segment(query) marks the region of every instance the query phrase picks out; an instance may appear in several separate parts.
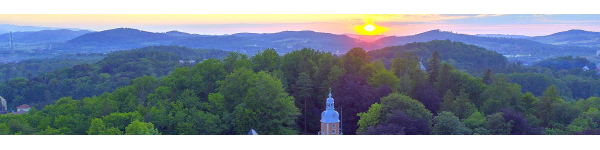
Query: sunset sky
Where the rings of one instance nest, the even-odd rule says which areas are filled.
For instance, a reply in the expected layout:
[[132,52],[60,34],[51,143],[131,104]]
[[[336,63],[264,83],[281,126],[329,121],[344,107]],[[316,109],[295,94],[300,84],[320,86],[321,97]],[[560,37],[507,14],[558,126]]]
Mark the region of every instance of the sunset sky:
[[192,33],[218,35],[243,32],[262,33],[271,33],[283,31],[292,31],[309,30],[339,34],[362,34],[357,31],[357,26],[363,26],[368,23],[385,28],[379,35],[394,35],[399,36],[416,34],[436,29],[468,34],[505,34],[534,36],[545,35],[572,29],[581,29],[591,31],[600,31],[600,15],[493,15],[489,14],[483,15],[460,15],[456,14],[448,15],[404,15],[398,14],[376,15],[323,15],[317,14],[297,15],[278,15],[274,14],[256,15],[245,14],[241,15],[178,15],[174,14],[160,15],[120,15],[116,14],[100,15],[26,15],[0,14],[0,24],[5,24],[25,26],[34,26],[87,29],[97,31],[123,27],[133,28],[155,32],[163,32],[175,30]]

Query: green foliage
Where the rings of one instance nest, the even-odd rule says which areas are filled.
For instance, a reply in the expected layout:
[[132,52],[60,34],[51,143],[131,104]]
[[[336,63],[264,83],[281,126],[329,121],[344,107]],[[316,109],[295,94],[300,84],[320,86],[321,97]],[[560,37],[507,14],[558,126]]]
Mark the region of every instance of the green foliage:
[[251,61],[248,57],[247,55],[233,52],[229,52],[231,53],[223,60],[224,69],[227,73],[231,73],[235,70],[241,68],[251,69],[251,65],[252,65]]
[[482,82],[483,82],[487,85],[489,85],[495,82],[494,81],[494,80],[490,69],[488,69],[484,75],[483,79],[482,77]]
[[343,60],[343,64],[344,68],[348,74],[353,75],[360,75],[360,71],[363,66],[370,60],[370,58],[367,54],[366,51],[361,48],[357,47],[356,47],[354,48],[353,48],[344,55]]
[[367,127],[375,126],[381,122],[383,117],[381,113],[381,111],[382,109],[380,104],[376,103],[372,105],[371,106],[367,112],[358,113],[357,116],[361,117],[360,118],[360,120],[358,122],[359,127],[357,133],[360,134],[364,133]]
[[123,134],[120,130],[114,127],[108,128],[107,128],[102,120],[103,119],[97,118],[93,119],[92,120],[91,125],[87,131],[88,135],[119,135]]
[[[28,113],[17,115],[0,115],[0,134],[31,134],[48,135],[71,134],[152,134],[185,135],[246,134],[251,128],[262,134],[314,134],[320,129],[319,118],[330,88],[342,77],[361,79],[361,83],[346,84],[352,86],[361,86],[365,89],[379,89],[360,91],[368,97],[382,97],[379,101],[368,99],[353,100],[353,104],[344,106],[344,114],[353,110],[347,106],[365,106],[355,113],[356,131],[345,131],[345,133],[374,134],[382,133],[409,134],[511,134],[511,128],[514,132],[537,131],[541,128],[544,134],[569,134],[596,129],[600,120],[600,98],[591,96],[597,94],[597,76],[571,70],[556,72],[544,67],[524,68],[509,65],[516,72],[509,74],[494,74],[502,64],[481,71],[483,79],[469,75],[463,71],[454,69],[453,64],[462,70],[467,61],[448,59],[453,57],[444,48],[434,46],[435,49],[416,49],[395,53],[389,58],[383,58],[373,61],[362,48],[355,48],[346,55],[340,58],[328,53],[305,48],[281,56],[271,48],[251,58],[243,54],[230,53],[225,60],[205,59],[202,55],[222,55],[213,53],[195,54],[203,50],[174,47],[156,47],[111,53],[98,63],[78,65],[29,78],[14,78],[0,84],[0,94],[9,100],[9,109],[24,102],[35,107]],[[429,91],[441,91],[432,97],[444,97],[439,114],[432,119],[433,114],[420,102],[412,98],[422,85],[433,86]],[[420,69],[420,56],[430,56],[427,73]],[[197,59],[200,57],[205,60],[193,66],[188,63],[180,64],[179,59]],[[503,118],[505,108],[522,113]],[[423,101],[434,107],[440,106],[438,101]],[[581,98],[577,102],[571,98]],[[472,67],[479,64],[468,64]]]
[[539,102],[539,99],[534,96],[531,92],[528,92],[522,96],[521,99],[522,108],[524,108],[523,111],[526,114],[534,114],[535,108],[534,110],[534,106]]
[[149,123],[141,122],[137,120],[134,121],[126,127],[126,130],[125,135],[160,135],[160,132],[157,131],[152,123]]
[[434,51],[428,61],[428,62],[429,82],[432,84],[438,81],[437,79],[439,75],[440,71],[440,67],[441,61],[439,54],[437,51]]
[[464,89],[461,89],[461,90],[458,97],[454,98],[454,96],[450,90],[448,90],[444,96],[444,100],[442,103],[441,110],[451,112],[460,118],[463,119],[468,117],[475,112],[477,112],[477,109],[474,104],[470,102],[469,97],[467,93],[465,93]]
[[223,80],[218,82],[219,86],[218,91],[224,96],[225,100],[225,110],[233,110],[233,108],[241,103],[241,101],[247,93],[249,88],[249,83],[246,81],[253,75],[252,71],[244,68],[240,68],[229,74]]
[[[148,76],[156,78],[167,75],[173,71],[176,67],[183,67],[191,65],[190,63],[180,63],[179,60],[195,60],[200,61],[205,58],[217,58],[221,59],[225,57],[227,53],[217,50],[193,49],[185,47],[173,46],[153,46],[131,50],[110,52],[107,56],[93,64],[79,64],[67,67],[57,68],[56,70],[25,78],[12,78],[6,83],[0,84],[0,94],[8,100],[9,107],[13,108],[22,104],[27,104],[41,109],[46,105],[51,104],[60,98],[69,96],[78,99],[100,95],[106,92],[113,91],[119,87],[129,85],[136,77]],[[144,101],[147,93],[142,93],[135,95],[140,99],[140,103]],[[149,86],[135,86],[141,90]],[[158,83],[155,81],[135,83]],[[152,91],[151,87],[145,91]],[[147,80],[144,77],[140,80]]]
[[596,129],[598,126],[599,125],[595,122],[593,122],[592,118],[587,117],[583,118],[584,117],[580,117],[575,119],[567,126],[566,131],[569,134],[579,132],[581,132],[587,129]]
[[490,134],[495,135],[506,135],[510,134],[511,126],[511,124],[504,121],[506,120],[502,117],[502,112],[501,112],[490,115],[489,115],[486,117],[487,119],[485,123],[485,127],[488,131],[489,129]]
[[471,130],[474,135],[489,135],[490,133],[490,131],[489,130],[485,128],[486,122],[486,118],[483,113],[478,112],[474,112],[470,117],[462,120],[462,121],[465,125],[467,127]]
[[[369,51],[369,55],[376,59],[383,59],[381,58],[393,59],[399,55],[411,53],[424,60],[430,59],[433,55],[434,51],[438,53],[441,61],[449,62],[453,62],[457,69],[464,70],[469,73],[475,75],[480,75],[485,72],[489,68],[494,72],[498,72],[503,69],[508,65],[506,56],[505,58],[499,53],[495,51],[490,51],[480,47],[473,45],[466,44],[461,42],[456,42],[448,40],[434,40],[427,42],[420,42],[408,43],[404,45],[387,47],[377,50]],[[423,65],[429,66],[429,63]],[[436,81],[442,81],[440,78]],[[520,42],[518,46],[522,46]],[[440,93],[446,92],[444,90]]]
[[398,86],[400,82],[400,79],[396,76],[392,73],[394,72],[389,71],[384,68],[381,70],[375,71],[374,73],[368,81],[369,85],[370,85],[374,88],[376,88],[382,85],[387,85],[391,87],[393,88],[391,89],[398,89]]
[[557,90],[554,86],[550,86],[544,93],[535,107],[537,111],[537,117],[543,121],[542,124],[543,126],[552,127],[554,128],[564,126],[570,122],[578,116],[580,112],[576,107],[562,100]]
[[281,58],[277,52],[273,49],[267,49],[260,53],[260,52],[251,58],[252,62],[252,67],[255,72],[262,71],[271,72],[278,68],[281,63]]
[[284,90],[280,81],[264,72],[261,71],[253,75],[245,81],[249,84],[249,87],[246,94],[239,105],[234,108],[233,115],[236,126],[235,130],[237,134],[245,134],[251,129],[259,130],[264,134],[295,134],[296,132],[293,128],[295,122],[295,118],[300,114],[298,109],[294,104],[294,98],[288,95]]
[[438,116],[434,117],[433,120],[434,125],[432,129],[432,134],[439,135],[461,135],[470,134],[470,130],[461,122],[460,122],[458,117],[454,116],[451,112],[444,111],[440,113],[439,112]]
[[0,135],[9,135],[11,134],[9,126],[5,123],[0,123]]
[[382,98],[381,99],[381,112],[382,116],[386,116],[391,115],[393,110],[399,110],[403,112],[408,116],[414,119],[424,119],[430,121],[432,114],[429,110],[425,109],[424,105],[418,101],[411,98],[407,96],[400,94],[394,93]]

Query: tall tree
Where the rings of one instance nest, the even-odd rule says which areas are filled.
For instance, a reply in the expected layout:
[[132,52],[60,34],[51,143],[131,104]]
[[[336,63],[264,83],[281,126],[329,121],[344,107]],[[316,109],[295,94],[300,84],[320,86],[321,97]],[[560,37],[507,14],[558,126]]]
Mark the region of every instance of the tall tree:
[[218,60],[214,59],[207,59],[209,60],[205,60],[198,64],[193,67],[191,71],[195,74],[199,74],[202,78],[200,83],[202,84],[201,89],[194,89],[198,92],[198,96],[204,100],[208,99],[208,94],[217,92],[217,87],[218,87],[216,82],[224,79],[226,74],[227,74],[224,67],[224,64]]
[[456,79],[452,77],[452,72],[454,69],[450,64],[446,63],[442,63],[439,75],[437,77],[437,81],[439,82],[436,82],[435,87],[440,91],[440,95],[441,93],[445,93],[448,90],[453,88],[454,85],[455,87],[456,80],[455,82]]
[[366,112],[372,104],[379,102],[379,99],[374,99],[372,90],[370,85],[368,85],[366,78],[360,76],[354,75],[349,75],[347,74],[339,77],[338,81],[333,84],[332,92],[332,96],[335,100],[335,110],[340,112],[341,124],[343,134],[347,134],[351,135],[355,133],[358,128],[357,124],[359,119],[357,114],[361,112]]
[[243,97],[248,93],[249,83],[246,81],[253,75],[253,71],[245,68],[240,68],[229,74],[222,80],[217,82],[220,86],[218,88],[219,93],[224,96],[225,103],[224,107],[227,111],[231,112],[235,106],[239,105],[242,101]]
[[367,112],[362,112],[357,114],[358,117],[360,117],[360,119],[358,122],[358,129],[356,133],[359,134],[364,134],[367,128],[370,127],[378,125],[382,120],[383,116],[381,114],[381,105],[377,103],[376,103],[372,105],[371,106]]
[[390,94],[389,96],[381,98],[382,115],[383,114],[387,116],[387,115],[391,115],[393,110],[399,110],[403,112],[410,117],[416,119],[425,119],[429,121],[429,120],[432,116],[431,112],[425,108],[422,103],[407,96],[401,94],[393,93],[395,94]]
[[157,129],[155,129],[153,124],[151,123],[139,122],[141,121],[136,120],[130,123],[126,128],[125,136],[126,135],[159,135],[162,133],[159,133]]
[[304,131],[303,129],[304,134],[307,134],[307,103],[311,103],[309,106],[313,106],[311,101],[312,94],[314,91],[312,87],[313,87],[312,81],[309,76],[307,72],[301,72],[299,78],[296,82],[296,89],[294,94],[296,94],[299,99],[296,102],[296,107],[301,107],[304,115],[299,119],[298,120],[300,124],[302,124]]
[[460,122],[459,118],[455,116],[450,112],[442,111],[444,112],[439,113],[439,115],[433,118],[433,121],[434,125],[432,129],[432,134],[439,135],[461,135],[470,134],[470,130],[461,122]]
[[105,126],[103,121],[99,118],[94,118],[96,119],[92,119],[91,125],[88,130],[87,133],[90,135],[119,135],[123,134],[120,130],[114,127],[108,128]]
[[551,86],[547,88],[547,89],[543,94],[539,101],[536,105],[537,111],[537,115],[543,122],[542,121],[543,125],[544,126],[548,128],[554,116],[552,116],[553,110],[554,112],[552,105],[554,103],[558,103],[560,100],[560,96],[557,89],[556,90],[555,86]]
[[377,88],[382,85],[387,85],[391,87],[395,91],[397,91],[400,80],[398,77],[393,74],[393,72],[389,71],[384,68],[380,70],[375,72],[374,73],[371,78],[369,78],[368,82],[373,88]]
[[420,102],[425,106],[425,108],[432,112],[433,114],[437,114],[437,111],[440,109],[441,103],[444,100],[438,95],[440,95],[436,89],[434,87],[427,83],[421,83],[416,87],[415,91],[414,98]]
[[255,72],[262,71],[272,72],[277,69],[278,69],[280,64],[281,64],[281,58],[277,52],[273,49],[270,48],[265,50],[261,53],[260,52],[251,58],[252,62],[252,67]]
[[494,80],[492,76],[491,69],[487,69],[486,74],[485,72],[484,76],[482,80],[484,84],[485,83],[486,85],[490,85],[490,84],[494,83]]
[[455,104],[456,97],[455,96],[450,89],[448,89],[443,96],[443,100],[441,104],[440,110],[443,111],[452,112],[457,106]]
[[485,126],[490,132],[490,134],[495,135],[507,135],[511,133],[510,123],[506,123],[505,120],[502,115],[503,113],[501,112],[499,112],[492,115],[489,115],[485,118],[487,118]]
[[234,52],[230,52],[230,53],[223,61],[224,70],[228,73],[232,73],[235,70],[241,68],[251,69],[251,61],[246,54],[242,54]]
[[457,103],[456,105],[457,107],[456,112],[452,112],[458,115],[455,115],[461,119],[469,117],[472,113],[477,112],[477,109],[475,105],[469,100],[469,96],[465,91],[464,89],[461,89],[458,97],[457,97],[455,102]]
[[276,78],[262,71],[253,75],[245,81],[249,85],[246,94],[242,99],[241,103],[233,109],[234,122],[236,126],[235,130],[237,134],[244,134],[253,129],[265,134],[298,134],[294,127],[297,116],[300,115],[298,108],[294,104],[294,98],[290,96],[284,91],[282,83]]
[[345,68],[347,74],[354,75],[360,75],[360,71],[364,65],[370,61],[370,59],[365,50],[361,48],[357,47],[353,48],[345,54],[343,58],[344,70]]
[[486,129],[484,127],[486,120],[486,119],[483,113],[477,112],[475,112],[472,114],[467,118],[462,120],[466,127],[470,128],[473,132],[473,134],[482,135],[490,134],[488,133],[490,132]]
[[533,129],[523,114],[512,109],[503,109],[502,112],[502,116],[505,120],[506,123],[509,123],[510,129],[510,134],[513,135],[525,135],[538,134],[542,134]]
[[434,84],[436,81],[437,83],[437,78],[439,74],[440,70],[441,60],[438,52],[436,51],[435,50],[432,54],[431,58],[429,59],[428,66],[429,79],[429,83]]

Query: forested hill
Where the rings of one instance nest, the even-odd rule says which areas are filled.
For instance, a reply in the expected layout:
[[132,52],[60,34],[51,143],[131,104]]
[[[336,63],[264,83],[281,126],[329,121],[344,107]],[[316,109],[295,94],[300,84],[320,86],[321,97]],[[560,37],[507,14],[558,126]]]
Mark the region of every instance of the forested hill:
[[470,45],[460,42],[453,42],[449,40],[435,40],[427,42],[421,42],[409,43],[405,45],[387,47],[376,50],[370,51],[367,53],[374,59],[381,59],[386,66],[390,66],[393,58],[410,53],[417,55],[420,61],[422,62],[424,66],[428,66],[428,60],[434,51],[438,52],[441,60],[445,61],[457,67],[457,69],[462,70],[475,75],[482,75],[488,68],[495,72],[501,72],[508,64],[507,59],[502,55],[494,51],[489,51],[483,48],[474,45]]
[[[181,57],[164,51],[169,47],[153,47],[157,50],[137,50],[115,53],[94,65],[83,65],[63,69],[62,73],[44,75],[30,80],[19,78],[9,81],[7,85],[0,85],[0,91],[12,94],[7,100],[15,99],[23,102],[41,99],[56,92],[72,91],[59,99],[51,97],[49,105],[40,110],[35,106],[29,113],[0,115],[0,134],[112,134],[170,134],[174,135],[187,134],[246,134],[251,128],[264,135],[279,134],[307,134],[314,135],[321,131],[319,121],[329,92],[336,101],[335,109],[343,116],[340,128],[344,135],[361,134],[446,134],[450,135],[465,134],[514,134],[599,134],[600,99],[590,85],[598,85],[599,76],[590,71],[581,71],[576,67],[567,72],[552,72],[547,68],[517,68],[514,74],[496,74],[488,70],[482,78],[473,76],[456,69],[449,63],[441,62],[440,52],[434,51],[428,61],[431,71],[425,71],[420,69],[417,55],[403,55],[393,58],[391,67],[386,68],[381,61],[373,61],[362,48],[353,48],[340,58],[329,53],[306,48],[279,56],[274,49],[266,49],[251,57],[237,53],[230,53],[223,61],[209,59],[189,67],[177,68],[164,77],[144,76],[133,79],[129,74],[154,72],[163,73],[155,66],[166,65]],[[452,49],[440,45],[458,45],[468,50],[474,49],[463,43],[446,41],[435,41],[427,43],[414,43],[408,45],[434,45],[419,48]],[[83,98],[81,93],[98,93],[97,89],[108,86],[97,84],[125,85],[97,96]],[[586,88],[590,90],[574,96],[581,99],[570,99],[569,89],[580,91]],[[110,67],[114,73],[104,69],[106,61],[121,61]],[[549,62],[570,62],[574,59],[560,58]],[[543,82],[559,79],[565,82]]]
[[449,40],[477,45],[486,49],[496,51],[504,55],[530,55],[533,57],[545,58],[563,56],[586,56],[595,54],[595,49],[584,47],[551,45],[525,39],[505,38],[484,37],[436,30],[430,31],[410,36],[397,37],[395,36],[385,37],[373,42],[367,49],[377,49],[394,45],[401,45],[413,42],[425,42],[433,40]]
[[568,45],[577,46],[596,47],[600,47],[600,32],[594,32],[582,30],[570,30],[568,31],[560,32],[545,36],[538,36],[529,38],[529,40],[558,45]]
[[119,49],[137,48],[150,45],[163,45],[169,42],[177,39],[177,37],[173,36],[163,33],[156,33],[144,31],[136,29],[126,28],[118,28],[116,29],[108,30],[86,34],[68,41],[63,45],[58,48],[67,48],[90,47],[96,47],[92,49],[98,49],[108,47],[116,47]]
[[[134,79],[146,75],[148,76],[159,77],[167,75],[178,67],[189,66],[208,58],[223,59],[229,53],[224,51],[203,49],[194,49],[186,47],[174,46],[154,46],[137,49],[120,51],[110,53],[104,58],[94,64],[82,64],[71,67],[66,67],[50,72],[27,78],[15,78],[8,81],[0,83],[0,95],[7,99],[9,108],[13,108],[22,104],[27,104],[39,108],[52,103],[59,98],[69,96],[75,98],[80,98],[93,96],[112,91],[118,87],[128,85]],[[195,60],[196,62],[190,64],[189,60]],[[185,63],[180,63],[179,60],[185,60]]]

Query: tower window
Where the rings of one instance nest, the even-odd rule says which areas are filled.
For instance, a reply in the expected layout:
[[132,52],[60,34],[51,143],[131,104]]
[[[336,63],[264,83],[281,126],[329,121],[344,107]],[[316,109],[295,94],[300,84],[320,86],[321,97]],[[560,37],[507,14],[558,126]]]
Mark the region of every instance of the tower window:
[[332,131],[332,134],[336,134],[336,130],[334,128]]
[[336,126],[336,124],[334,124],[331,126],[335,128]]

